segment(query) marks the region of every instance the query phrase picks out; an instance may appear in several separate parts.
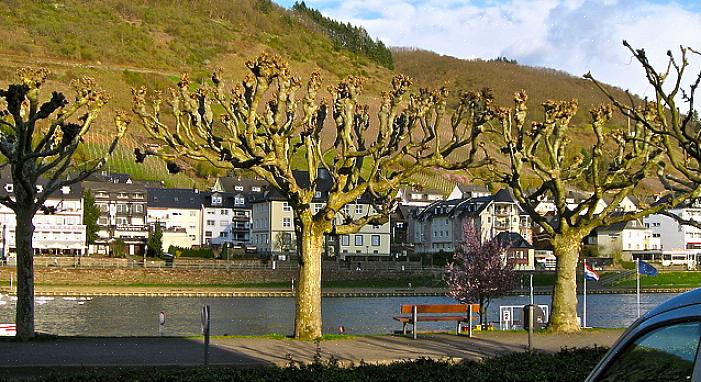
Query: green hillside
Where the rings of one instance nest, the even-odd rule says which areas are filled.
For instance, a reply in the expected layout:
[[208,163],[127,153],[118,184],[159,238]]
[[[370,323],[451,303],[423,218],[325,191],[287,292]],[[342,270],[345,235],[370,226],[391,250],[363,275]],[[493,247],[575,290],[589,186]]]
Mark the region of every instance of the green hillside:
[[[144,0],[140,1],[122,0],[89,1],[85,0],[8,0],[0,3],[0,83],[3,87],[13,79],[17,69],[24,66],[46,66],[52,74],[47,88],[67,91],[71,79],[91,75],[111,96],[111,101],[100,116],[94,136],[88,138],[87,153],[101,151],[106,144],[115,109],[130,110],[131,88],[145,85],[151,88],[163,89],[174,85],[184,71],[196,82],[204,81],[214,67],[223,66],[228,80],[240,80],[245,73],[244,61],[265,52],[279,54],[289,60],[292,71],[303,78],[319,67],[328,84],[349,75],[366,77],[364,100],[376,107],[376,99],[395,73],[404,73],[414,78],[417,86],[437,87],[446,82],[454,90],[488,87],[493,89],[499,104],[509,105],[514,90],[527,89],[533,110],[547,98],[580,99],[579,123],[586,123],[587,109],[605,99],[585,81],[553,70],[526,67],[503,61],[466,61],[418,50],[394,50],[393,57],[377,60],[378,52],[385,44],[372,40],[363,29],[330,20],[311,10],[286,10],[267,0]],[[165,164],[149,160],[146,166],[135,166],[131,153],[136,145],[144,141],[144,132],[134,126],[110,163],[110,170],[128,172],[138,179],[164,179],[169,186],[207,186],[220,171],[203,164],[185,164],[186,174],[175,177],[166,175]],[[455,183],[452,178],[426,171],[418,178],[425,186],[447,190]],[[581,144],[588,143],[588,133],[584,129],[575,140]]]

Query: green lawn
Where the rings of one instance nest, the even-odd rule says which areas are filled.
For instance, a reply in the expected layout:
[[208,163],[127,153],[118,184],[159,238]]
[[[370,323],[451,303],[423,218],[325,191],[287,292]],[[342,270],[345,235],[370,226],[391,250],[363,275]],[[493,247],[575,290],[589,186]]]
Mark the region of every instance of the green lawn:
[[[659,272],[657,276],[651,277],[653,276],[640,275],[640,281],[641,287],[645,287],[654,288],[658,287],[681,288],[692,288],[701,286],[701,272],[680,271],[682,272]],[[618,283],[614,286],[621,287],[636,287],[636,282],[635,275],[633,274],[630,279],[625,280]]]

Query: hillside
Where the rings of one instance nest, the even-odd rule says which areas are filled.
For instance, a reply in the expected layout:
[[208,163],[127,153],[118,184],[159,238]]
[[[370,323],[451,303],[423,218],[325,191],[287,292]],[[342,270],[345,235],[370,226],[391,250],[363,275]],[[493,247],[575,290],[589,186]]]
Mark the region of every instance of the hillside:
[[[514,92],[525,88],[529,96],[529,108],[534,119],[540,116],[540,105],[547,99],[569,100],[576,97],[580,106],[578,116],[575,120],[577,124],[588,123],[588,110],[594,106],[607,101],[601,92],[588,81],[558,70],[525,66],[503,60],[464,60],[423,50],[395,48],[393,53],[396,71],[404,73],[415,79],[416,84],[423,87],[436,87],[446,83],[450,89],[477,89],[487,87],[493,90],[497,103],[504,106],[511,106]],[[619,97],[625,96],[623,90],[611,87],[612,92]]]
[[[87,152],[102,150],[108,142],[104,132],[110,132],[114,109],[129,110],[131,106],[131,88],[144,85],[160,89],[174,86],[184,71],[197,83],[208,78],[213,67],[224,67],[227,79],[240,80],[245,73],[245,61],[264,52],[279,54],[289,60],[293,71],[304,78],[318,67],[328,83],[350,75],[358,75],[370,79],[366,84],[369,93],[378,93],[382,83],[388,83],[392,73],[365,57],[337,47],[331,40],[296,14],[279,7],[268,0],[209,0],[205,1],[149,0],[135,2],[128,0],[85,1],[77,0],[37,1],[29,0],[12,0],[0,2],[0,86],[14,80],[17,69],[24,66],[46,66],[53,75],[47,89],[68,90],[68,83],[75,78],[91,75],[111,96],[111,100],[99,117],[96,134],[88,140]],[[143,141],[143,132],[137,128],[131,130],[110,163],[111,170],[131,173],[138,179],[165,179],[167,185],[186,187],[211,185],[206,176],[215,176],[216,170],[206,165],[195,165],[188,176],[165,176],[164,165],[151,161],[145,166],[135,166],[131,152],[138,141]]]
[[[107,143],[114,109],[130,110],[131,88],[145,85],[151,88],[163,89],[175,85],[181,72],[189,72],[195,83],[205,80],[214,67],[223,66],[228,80],[239,80],[244,74],[244,61],[265,52],[280,54],[288,60],[294,73],[303,77],[320,67],[326,83],[330,83],[352,74],[367,78],[365,97],[372,109],[380,92],[385,89],[394,73],[405,73],[415,79],[416,86],[438,87],[446,81],[452,90],[491,87],[500,105],[509,105],[514,90],[526,89],[530,96],[532,110],[537,111],[539,103],[549,98],[579,98],[580,104],[579,123],[586,123],[587,109],[605,99],[586,81],[552,70],[526,67],[506,62],[465,61],[424,51],[400,49],[393,52],[394,70],[387,69],[361,53],[354,53],[331,36],[329,26],[334,23],[325,18],[323,27],[313,12],[299,12],[284,9],[267,0],[144,0],[136,2],[125,0],[86,1],[82,0],[56,0],[52,1],[8,0],[0,3],[0,85],[5,86],[21,66],[45,66],[53,73],[48,88],[66,90],[71,79],[91,75],[111,96],[111,101],[100,117],[95,134],[88,140],[87,153],[103,150]],[[149,159],[146,165],[136,165],[131,154],[136,144],[144,140],[143,132],[135,126],[109,164],[111,171],[129,172],[137,179],[164,179],[168,185],[184,187],[197,186],[206,187],[218,170],[206,165],[185,166],[189,171],[176,177],[165,175],[164,164]],[[427,172],[420,179],[426,186],[447,190],[454,184],[450,178]],[[588,132],[575,133],[575,142],[586,144],[589,140]],[[350,31],[363,32],[362,28],[348,27]]]

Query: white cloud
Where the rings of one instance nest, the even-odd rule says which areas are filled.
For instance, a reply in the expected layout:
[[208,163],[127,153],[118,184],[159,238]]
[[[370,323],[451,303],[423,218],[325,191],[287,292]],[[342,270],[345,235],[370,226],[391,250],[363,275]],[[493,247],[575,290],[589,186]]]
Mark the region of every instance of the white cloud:
[[[506,56],[528,65],[549,67],[580,75],[590,71],[599,79],[643,95],[650,96],[641,67],[631,60],[631,55],[620,43],[626,38],[635,48],[644,48],[653,63],[659,67],[665,64],[667,49],[677,52],[679,45],[691,46],[701,50],[701,14],[697,6],[654,0],[554,0],[508,1],[486,0],[474,1],[462,0],[307,0],[307,4],[320,10],[330,17],[364,26],[372,36],[378,37],[391,46],[407,46],[418,47],[462,58],[492,58]],[[701,67],[701,60],[695,59],[693,63],[697,72]]]

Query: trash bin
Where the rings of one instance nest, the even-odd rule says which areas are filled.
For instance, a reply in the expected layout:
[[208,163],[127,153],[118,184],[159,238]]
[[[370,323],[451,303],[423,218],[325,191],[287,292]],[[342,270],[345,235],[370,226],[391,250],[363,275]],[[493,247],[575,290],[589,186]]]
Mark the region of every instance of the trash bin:
[[165,267],[168,267],[173,268],[174,264],[174,255],[168,253],[164,253],[162,256],[162,257],[165,261]]
[[[533,326],[534,330],[539,330],[545,328],[545,315],[543,309],[537,305],[533,304],[533,312],[534,322]],[[523,328],[528,330],[529,325],[529,321],[528,308],[530,304],[528,304],[523,306],[522,316]]]

